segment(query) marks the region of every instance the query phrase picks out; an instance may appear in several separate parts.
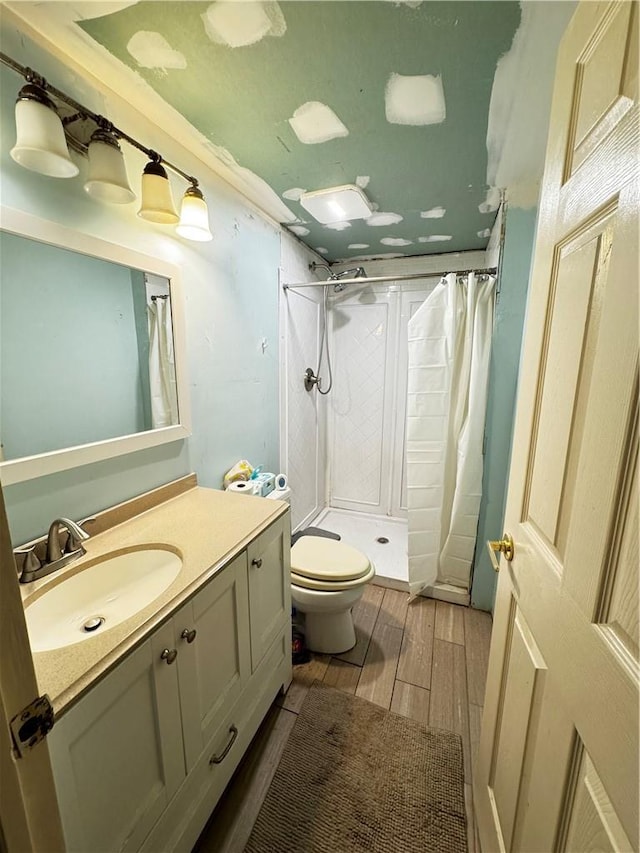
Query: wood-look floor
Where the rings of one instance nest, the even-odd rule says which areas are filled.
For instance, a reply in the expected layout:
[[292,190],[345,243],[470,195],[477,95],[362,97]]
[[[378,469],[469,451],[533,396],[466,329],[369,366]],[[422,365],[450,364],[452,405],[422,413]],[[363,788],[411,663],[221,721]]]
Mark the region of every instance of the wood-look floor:
[[421,597],[408,604],[406,593],[370,584],[354,611],[357,645],[347,653],[335,657],[315,654],[311,662],[294,668],[293,681],[286,695],[276,700],[196,845],[196,853],[242,853],[286,742],[312,682],[318,678],[335,688],[359,696],[398,713],[433,726],[457,732],[462,737],[468,821],[469,851],[476,851],[471,782],[474,758],[479,738],[491,629],[490,614]]

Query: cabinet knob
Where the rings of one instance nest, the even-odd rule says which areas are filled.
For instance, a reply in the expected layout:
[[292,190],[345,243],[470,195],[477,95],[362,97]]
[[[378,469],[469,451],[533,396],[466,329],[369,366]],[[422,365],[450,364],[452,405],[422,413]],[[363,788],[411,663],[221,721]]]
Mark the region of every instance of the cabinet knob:
[[161,653],[161,659],[165,661],[169,665],[173,664],[177,657],[178,653],[176,649],[171,649],[165,648]]
[[190,644],[195,640],[197,633],[196,629],[189,629],[185,628],[182,632],[180,636],[187,641],[188,644]]
[[254,558],[251,564],[257,568],[261,568],[262,564],[262,558]]

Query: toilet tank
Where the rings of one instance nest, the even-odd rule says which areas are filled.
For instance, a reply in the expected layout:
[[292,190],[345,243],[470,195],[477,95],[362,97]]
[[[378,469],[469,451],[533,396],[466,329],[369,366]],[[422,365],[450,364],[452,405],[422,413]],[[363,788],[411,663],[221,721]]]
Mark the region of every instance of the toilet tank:
[[274,490],[269,493],[266,497],[266,499],[272,499],[281,500],[285,501],[290,504],[291,502],[291,489],[287,487],[282,490]]

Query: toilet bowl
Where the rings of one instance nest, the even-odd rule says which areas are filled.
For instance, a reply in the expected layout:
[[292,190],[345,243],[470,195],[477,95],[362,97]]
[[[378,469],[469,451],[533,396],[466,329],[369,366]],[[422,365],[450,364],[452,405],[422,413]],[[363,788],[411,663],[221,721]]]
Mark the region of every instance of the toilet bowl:
[[366,555],[343,542],[312,536],[302,536],[291,549],[292,604],[305,615],[305,635],[308,648],[313,651],[330,654],[337,654],[347,651],[355,645],[356,639],[351,610],[363,594],[365,585],[371,581],[375,574],[375,568]]

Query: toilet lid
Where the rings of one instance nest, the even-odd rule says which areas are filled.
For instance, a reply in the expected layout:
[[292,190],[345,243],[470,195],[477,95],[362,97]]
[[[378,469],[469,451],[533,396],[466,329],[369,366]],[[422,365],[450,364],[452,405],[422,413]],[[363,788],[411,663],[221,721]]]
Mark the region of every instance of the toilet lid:
[[358,550],[340,541],[314,536],[302,536],[291,549],[291,572],[296,575],[325,582],[332,581],[347,581],[362,578],[370,571],[371,565],[369,558]]
[[350,580],[321,580],[307,577],[291,572],[292,593],[298,587],[309,590],[337,593],[338,592],[358,587],[363,587],[375,577],[375,566],[371,563],[367,572],[362,576],[358,578]]

